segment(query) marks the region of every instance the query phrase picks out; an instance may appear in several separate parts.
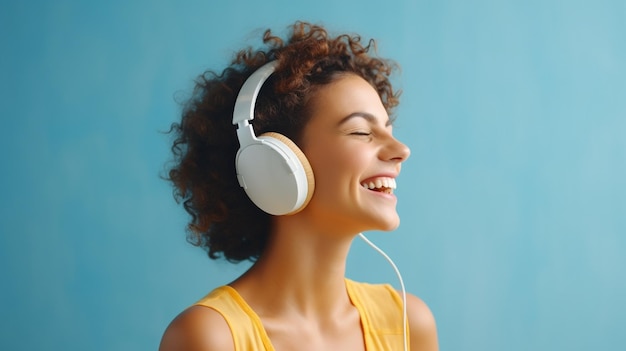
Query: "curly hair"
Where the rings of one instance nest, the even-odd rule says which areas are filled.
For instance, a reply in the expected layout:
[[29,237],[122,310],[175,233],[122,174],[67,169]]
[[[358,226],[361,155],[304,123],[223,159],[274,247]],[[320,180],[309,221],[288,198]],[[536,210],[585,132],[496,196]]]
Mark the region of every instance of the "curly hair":
[[317,89],[332,82],[342,75],[355,74],[365,79],[375,88],[389,114],[398,103],[399,92],[394,92],[389,77],[395,67],[393,62],[372,56],[369,52],[375,52],[375,43],[373,39],[364,43],[358,35],[343,34],[332,38],[323,27],[303,22],[297,22],[290,27],[286,41],[266,30],[263,36],[264,49],[247,48],[238,52],[228,67],[219,74],[208,70],[198,77],[192,97],[184,104],[180,123],[173,123],[169,131],[176,137],[171,148],[174,158],[167,179],[173,183],[175,200],[182,204],[191,217],[187,227],[188,242],[206,249],[211,260],[222,257],[233,263],[248,260],[255,261],[264,250],[271,228],[272,216],[257,208],[238,184],[234,161],[239,145],[235,128],[232,124],[232,113],[238,92],[246,79],[258,68],[269,61],[278,60],[278,66],[274,74],[265,82],[257,100],[253,125],[257,135],[270,131],[281,133],[298,144],[304,127],[311,116],[309,101]]

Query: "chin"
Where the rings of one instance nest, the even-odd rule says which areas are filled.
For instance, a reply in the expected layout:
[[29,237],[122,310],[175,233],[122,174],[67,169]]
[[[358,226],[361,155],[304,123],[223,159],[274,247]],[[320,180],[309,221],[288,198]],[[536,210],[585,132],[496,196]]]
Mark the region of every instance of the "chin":
[[375,228],[372,229],[374,230],[387,231],[392,231],[398,228],[400,223],[400,219],[396,216],[395,218],[382,219],[382,220],[377,222]]
[[395,230],[399,227],[399,223],[396,223],[396,224],[388,226],[388,227],[381,229],[383,231],[391,231]]

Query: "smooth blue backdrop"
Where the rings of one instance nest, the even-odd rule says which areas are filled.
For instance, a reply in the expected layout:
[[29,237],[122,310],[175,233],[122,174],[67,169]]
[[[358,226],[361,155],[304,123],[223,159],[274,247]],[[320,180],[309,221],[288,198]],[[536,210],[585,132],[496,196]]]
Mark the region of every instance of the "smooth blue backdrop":
[[[424,298],[438,319],[441,350],[622,350],[626,342],[626,255],[626,3],[622,1],[495,0],[281,1],[3,1],[0,6],[0,146],[2,171],[0,175],[0,350],[156,350],[163,329],[177,313],[218,284],[226,283],[247,267],[209,261],[202,251],[185,243],[185,212],[173,202],[169,185],[159,178],[168,157],[169,137],[162,133],[178,116],[177,98],[189,93],[194,77],[207,68],[221,69],[240,46],[258,44],[263,28],[282,30],[292,21],[302,19],[324,24],[336,33],[348,31],[379,39],[379,54],[393,58],[404,68],[395,80],[404,91],[396,132],[413,150],[398,182],[402,225],[394,233],[369,233],[398,263],[410,291]],[[347,269],[354,279],[398,284],[388,264],[362,243],[355,243]]]

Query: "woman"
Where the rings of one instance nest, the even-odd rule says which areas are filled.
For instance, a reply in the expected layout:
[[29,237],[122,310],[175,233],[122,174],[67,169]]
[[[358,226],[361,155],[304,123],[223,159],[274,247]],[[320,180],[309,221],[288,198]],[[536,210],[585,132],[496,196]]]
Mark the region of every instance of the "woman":
[[[194,243],[206,249],[211,258],[223,257],[230,261],[252,260],[254,264],[246,273],[226,286],[218,288],[174,319],[163,336],[160,350],[401,350],[405,341],[415,350],[438,350],[435,322],[429,309],[418,297],[407,294],[408,332],[403,331],[402,301],[400,294],[386,285],[373,285],[354,282],[344,277],[347,254],[354,236],[365,230],[394,230],[399,224],[394,191],[401,164],[409,157],[410,149],[393,137],[389,114],[399,101],[388,79],[392,67],[389,62],[370,55],[373,42],[363,44],[358,36],[342,35],[333,38],[320,26],[297,22],[291,27],[289,37],[284,40],[266,31],[263,39],[266,49],[240,51],[231,65],[220,74],[206,73],[198,81],[194,97],[184,110],[181,123],[172,125],[177,138],[172,147],[177,162],[168,174],[191,217],[189,232]],[[266,142],[288,148],[298,160],[277,161],[271,157],[283,158],[283,151],[266,151]],[[292,194],[291,183],[298,173],[305,179],[297,180]],[[275,205],[273,200],[288,197]]]

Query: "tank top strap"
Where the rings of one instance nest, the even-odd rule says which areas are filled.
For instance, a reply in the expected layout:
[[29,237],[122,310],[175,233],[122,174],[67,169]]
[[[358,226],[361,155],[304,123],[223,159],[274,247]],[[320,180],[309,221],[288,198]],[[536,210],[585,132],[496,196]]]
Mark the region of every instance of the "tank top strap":
[[402,299],[399,294],[394,288],[387,284],[373,284],[356,282],[346,278],[346,285],[351,301],[359,311],[361,318],[361,323],[364,333],[366,348],[369,351],[396,350],[403,350],[403,326]]
[[262,350],[269,351],[275,351],[269,339],[258,316],[238,293],[236,290],[229,286],[222,286],[217,288],[194,304],[214,309],[224,317],[232,333],[236,351]]

